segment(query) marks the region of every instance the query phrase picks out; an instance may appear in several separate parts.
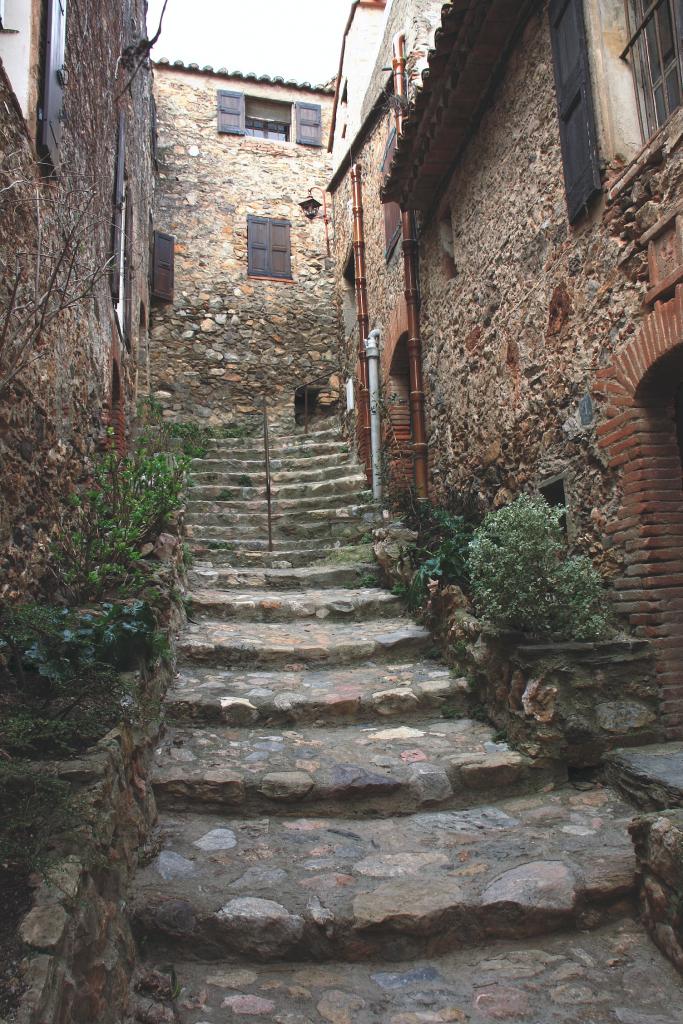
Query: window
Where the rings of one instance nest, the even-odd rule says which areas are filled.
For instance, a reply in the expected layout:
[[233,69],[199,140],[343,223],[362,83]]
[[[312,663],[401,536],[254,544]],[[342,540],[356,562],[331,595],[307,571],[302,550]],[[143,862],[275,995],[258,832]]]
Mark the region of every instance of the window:
[[296,128],[295,140],[298,144],[317,147],[322,146],[322,109],[320,105],[298,102],[293,104],[261,97],[247,96],[243,93],[230,90],[219,90],[217,96],[217,125],[219,133],[248,136],[285,142],[292,141],[292,127]]
[[266,277],[288,279],[292,278],[291,267],[290,221],[253,216],[248,216],[248,275],[256,277]]
[[[390,259],[401,233],[402,219],[400,205],[394,202],[383,204],[385,236],[385,257],[387,261]],[[396,129],[392,128],[389,134],[381,168],[384,179],[388,176],[391,163],[397,144],[397,136]]]
[[681,104],[681,57],[679,36],[682,26],[677,26],[673,0],[626,0],[627,19],[629,42],[622,55],[630,61],[635,83],[641,127],[644,138],[651,136]]
[[174,297],[174,264],[175,236],[159,231],[153,231],[153,248],[151,266],[151,292],[153,297],[163,301],[172,302]]

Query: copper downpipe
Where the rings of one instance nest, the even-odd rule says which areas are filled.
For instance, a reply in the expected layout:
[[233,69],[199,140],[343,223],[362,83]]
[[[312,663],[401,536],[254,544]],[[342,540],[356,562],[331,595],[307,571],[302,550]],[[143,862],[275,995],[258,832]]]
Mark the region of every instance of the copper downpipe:
[[[411,211],[402,211],[402,242],[404,266],[404,292],[407,308],[408,330],[408,349],[411,421],[412,425],[415,485],[417,497],[426,498],[428,493],[428,462],[425,413],[419,307],[418,266],[418,247],[415,228],[415,219]],[[394,95],[402,101],[406,96],[405,65],[405,37],[400,33],[393,41],[393,62]],[[394,109],[397,138],[403,133],[403,108],[401,103],[397,103]]]
[[367,289],[364,224],[362,194],[362,167],[356,162],[351,169],[353,224],[353,241],[356,307],[359,333],[358,346],[359,381],[359,412],[362,456],[368,472],[370,455],[370,407],[368,385],[368,371],[365,347],[365,341],[369,333],[369,317]]

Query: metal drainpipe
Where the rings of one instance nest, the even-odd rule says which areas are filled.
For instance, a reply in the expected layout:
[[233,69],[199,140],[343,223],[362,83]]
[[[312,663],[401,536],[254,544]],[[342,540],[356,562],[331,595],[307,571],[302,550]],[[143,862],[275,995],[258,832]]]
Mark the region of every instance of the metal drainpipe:
[[363,451],[366,462],[366,472],[371,449],[370,405],[368,391],[368,371],[365,347],[365,341],[369,333],[369,319],[367,289],[363,209],[362,196],[362,167],[357,163],[351,167],[351,176],[353,207],[353,241],[356,307],[359,332],[358,348],[359,370],[359,408],[363,442]]
[[[407,307],[408,329],[408,348],[411,418],[412,426],[415,484],[418,497],[426,498],[428,494],[428,465],[420,324],[419,307],[420,303],[418,279],[418,246],[416,237],[415,220],[412,211],[402,211],[402,240],[404,267],[404,293]],[[406,94],[405,71],[405,35],[401,32],[393,39],[393,62],[394,92],[397,97],[404,98]],[[397,136],[403,134],[403,107],[397,104],[395,108],[395,121]]]
[[370,417],[371,421],[371,457],[373,498],[379,503],[382,498],[381,434],[380,426],[379,375],[379,341],[380,333],[378,329],[371,331],[365,342],[366,355],[368,364]]

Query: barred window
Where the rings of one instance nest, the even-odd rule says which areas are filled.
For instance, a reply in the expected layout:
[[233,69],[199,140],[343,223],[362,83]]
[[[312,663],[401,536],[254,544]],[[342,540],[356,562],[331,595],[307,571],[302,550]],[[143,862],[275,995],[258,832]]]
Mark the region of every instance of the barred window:
[[625,0],[629,38],[629,42],[622,55],[631,65],[637,94],[639,118],[644,139],[650,137],[682,103],[680,34],[683,26],[677,24],[675,0]]

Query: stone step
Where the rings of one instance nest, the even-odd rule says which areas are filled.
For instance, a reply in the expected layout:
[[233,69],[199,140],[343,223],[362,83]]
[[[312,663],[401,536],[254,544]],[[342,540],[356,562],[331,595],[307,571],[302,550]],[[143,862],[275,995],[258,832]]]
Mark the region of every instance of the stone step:
[[344,565],[316,565],[285,569],[247,569],[217,568],[210,564],[196,564],[187,575],[190,587],[205,590],[245,589],[287,591],[314,589],[356,588],[360,585],[377,584],[379,573],[376,563],[367,562]]
[[[548,768],[535,768],[531,760],[495,741],[492,727],[470,720],[421,719],[411,716],[408,725],[377,723],[330,727],[304,726],[275,733],[267,727],[254,729],[219,726],[200,728],[177,727],[169,729],[156,751],[152,779],[158,806],[171,810],[221,809],[248,814],[343,814],[347,816],[405,813],[429,807],[466,808],[488,799],[517,795],[547,786],[561,777]],[[241,700],[241,711],[258,719],[258,710]]]
[[[178,1017],[142,1016],[138,1019],[175,1019],[180,1024],[193,1024],[201,1018],[215,1023],[245,1021],[299,1024],[423,1024],[427,1022],[468,1022],[478,1024],[509,1020],[521,1024],[680,1024],[680,975],[658,953],[636,921],[628,917],[594,930],[546,936],[540,949],[537,939],[495,942],[482,949],[460,951],[403,965],[392,961],[318,964],[254,963],[247,968],[228,962],[175,961],[174,969],[179,991],[173,1005]],[[141,1010],[171,1008],[172,987],[167,964],[150,961],[140,966],[135,984]]]
[[[314,524],[330,522],[360,520],[373,524],[379,520],[379,515],[375,505],[342,503],[332,507],[281,510],[277,504],[272,511],[272,525],[285,529],[297,524]],[[186,525],[199,526],[233,526],[238,529],[250,524],[263,528],[267,526],[268,519],[267,510],[264,502],[257,511],[246,511],[220,510],[216,512],[204,512],[188,509],[184,521]]]
[[[271,466],[271,477],[273,485],[292,483],[319,482],[325,480],[335,480],[342,477],[354,476],[361,481],[366,479],[359,466],[350,463],[346,460],[341,461],[337,458],[330,458],[327,463],[320,465],[309,465],[305,459],[301,468],[280,468],[276,465]],[[229,479],[236,483],[238,478],[244,478],[243,486],[253,486],[262,483],[265,479],[265,467],[263,463],[240,463],[235,461],[222,459],[207,458],[191,460],[190,471],[192,479],[205,482],[207,475],[216,476],[221,481]]]
[[300,664],[329,665],[353,664],[370,659],[382,660],[404,658],[430,651],[434,643],[428,631],[406,619],[397,618],[365,623],[360,630],[356,624],[319,623],[306,621],[288,624],[248,622],[234,624],[215,622],[190,623],[178,640],[178,656],[181,664],[201,664],[227,668],[247,664],[251,666],[283,666]]
[[468,685],[465,679],[456,677],[445,667],[432,661],[417,661],[406,664],[382,664],[372,663],[335,670],[309,668],[272,672],[233,671],[207,668],[185,668],[180,672],[166,698],[166,708],[169,719],[178,723],[241,725],[256,721],[263,723],[317,723],[323,725],[359,720],[385,720],[435,712],[465,716],[468,705]]
[[194,589],[187,594],[191,605],[190,618],[242,621],[279,622],[313,619],[329,621],[361,622],[371,619],[391,617],[401,613],[402,607],[400,599],[387,590],[372,588],[277,591],[218,591],[214,589]]
[[[266,514],[265,491],[261,497],[246,498],[236,496],[241,489],[231,492],[216,486],[193,487],[189,493],[186,508],[188,513],[199,512],[222,512],[233,511],[239,513],[254,512],[258,514]],[[372,492],[365,490],[345,495],[340,499],[340,495],[315,496],[311,498],[278,499],[273,506],[277,513],[290,513],[295,514],[313,509],[335,509],[348,506],[373,507]],[[228,498],[217,496],[228,493]]]
[[346,461],[338,461],[332,465],[316,468],[304,468],[293,470],[275,470],[272,474],[273,487],[278,487],[290,483],[312,483],[335,480],[342,478],[352,477],[362,484],[366,479],[365,474],[359,466],[350,464]]
[[[344,518],[340,517],[332,517],[315,521],[300,520],[295,517],[273,520],[272,529],[273,540],[288,544],[293,548],[316,541],[327,542],[342,541],[351,542],[363,540],[369,542],[375,521],[375,513],[368,513],[369,521],[360,516]],[[185,524],[185,534],[187,538],[208,542],[215,541],[226,541],[240,547],[243,541],[247,547],[253,547],[256,542],[260,540],[267,546],[267,520],[263,522],[246,517],[241,521],[229,525]]]
[[[271,497],[277,501],[295,499],[317,500],[321,497],[342,496],[352,495],[367,489],[367,478],[362,472],[350,475],[308,483],[304,482],[290,483],[278,485],[274,483],[271,489]],[[223,474],[211,472],[203,473],[193,473],[193,483],[188,493],[192,495],[201,494],[207,486],[216,487],[216,493],[232,492],[237,489],[241,492],[241,498],[265,498],[265,475],[254,485],[252,478],[239,474]]]
[[[350,449],[348,442],[338,440],[315,442],[309,442],[301,439],[295,443],[286,444],[272,443],[270,447],[271,457],[280,458],[286,458],[292,455],[299,458],[306,458],[321,455],[335,455],[349,457]],[[210,442],[207,447],[208,451],[222,457],[224,453],[227,458],[241,458],[255,460],[265,457],[263,439],[249,444],[244,442],[240,445],[232,445],[224,440],[217,439]]]
[[485,941],[541,935],[571,928],[592,929],[632,909],[636,862],[627,830],[632,810],[609,790],[598,786],[579,791],[571,787],[462,811],[432,811],[398,817],[355,819],[343,817],[229,819],[225,816],[176,812],[161,816],[159,855],[138,873],[128,902],[135,930],[154,954],[225,959],[365,962],[372,959],[402,960],[481,945]]
[[[337,452],[299,457],[297,449],[292,449],[288,454],[276,455],[271,454],[270,465],[272,476],[282,472],[295,473],[306,471],[310,472],[344,466],[350,471],[357,470],[360,465],[350,457],[348,452]],[[224,452],[214,451],[200,458],[193,459],[190,465],[190,472],[210,470],[225,472],[241,472],[251,476],[265,473],[265,457],[263,451],[252,459],[234,455]]]
[[640,809],[654,811],[683,806],[683,741],[614,750],[604,756],[604,763],[607,777],[612,785]]
[[228,544],[222,549],[209,546],[196,539],[188,544],[194,557],[203,560],[209,558],[215,567],[230,566],[235,568],[260,567],[287,569],[292,567],[325,566],[338,566],[368,561],[373,558],[372,544],[361,544],[341,545],[333,547],[297,547],[288,542],[277,543],[272,553],[265,550],[264,546],[251,549],[244,547],[237,552],[235,544]]

